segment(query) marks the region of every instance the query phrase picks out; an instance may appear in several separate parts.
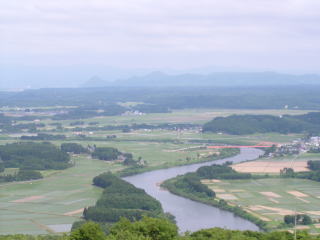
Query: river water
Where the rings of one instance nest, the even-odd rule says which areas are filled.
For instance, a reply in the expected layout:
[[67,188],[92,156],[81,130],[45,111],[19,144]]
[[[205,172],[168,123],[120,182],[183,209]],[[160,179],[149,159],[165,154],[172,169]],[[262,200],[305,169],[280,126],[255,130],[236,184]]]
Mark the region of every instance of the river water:
[[259,229],[256,225],[246,220],[236,216],[232,213],[227,211],[221,210],[215,207],[207,205],[197,202],[172,194],[169,192],[160,188],[159,184],[168,179],[190,172],[196,171],[199,167],[213,164],[222,164],[228,161],[235,163],[255,159],[262,154],[261,150],[250,148],[243,148],[240,153],[236,156],[220,160],[183,166],[168,168],[170,169],[162,169],[123,178],[137,187],[144,189],[148,194],[160,201],[165,212],[169,212],[176,217],[177,226],[181,232],[190,231],[195,231],[206,228],[218,227],[236,230],[249,230],[258,231]]

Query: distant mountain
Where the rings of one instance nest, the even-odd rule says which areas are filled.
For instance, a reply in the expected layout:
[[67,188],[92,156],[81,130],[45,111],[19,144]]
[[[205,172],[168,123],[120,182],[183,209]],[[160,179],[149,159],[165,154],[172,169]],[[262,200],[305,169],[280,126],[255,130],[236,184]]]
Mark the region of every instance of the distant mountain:
[[93,76],[95,77],[92,77],[87,81],[83,84],[80,86],[84,88],[91,87],[102,87],[108,85],[108,82],[103,80],[99,77],[97,76]]
[[[0,64],[0,90],[11,89],[63,88],[115,86],[147,86],[151,87],[156,86],[250,86],[280,85],[315,84],[320,84],[320,75],[302,75],[284,74],[272,72],[244,72],[240,69],[230,68],[212,67],[197,69],[186,69],[182,70],[162,69],[157,72],[150,72],[155,69],[134,69],[118,68],[102,65],[81,65],[59,66],[46,66],[6,65]],[[91,77],[96,75],[98,77]]]
[[[103,86],[129,86],[133,87],[140,86],[154,87],[169,86],[215,86],[253,86],[288,85],[315,84],[320,84],[320,76],[311,74],[307,75],[298,75],[284,74],[272,72],[246,72],[248,73],[240,72],[218,72],[205,75],[197,74],[187,74],[171,75],[160,72],[153,72],[143,76],[137,76],[125,79],[121,79],[113,82],[105,82]],[[94,87],[94,85],[87,81],[86,86],[90,87]],[[99,82],[100,86],[102,86],[103,82]]]
[[[151,71],[148,69],[127,69],[117,68],[101,65],[81,65],[59,66],[44,66],[8,65],[4,65],[0,64],[0,89],[26,89],[49,88],[70,88],[81,87],[85,81],[91,81],[91,77],[95,75],[108,82],[121,78],[128,78],[135,75],[141,75],[146,74]],[[97,82],[93,82],[93,86],[97,84]],[[90,82],[87,86],[91,86]]]

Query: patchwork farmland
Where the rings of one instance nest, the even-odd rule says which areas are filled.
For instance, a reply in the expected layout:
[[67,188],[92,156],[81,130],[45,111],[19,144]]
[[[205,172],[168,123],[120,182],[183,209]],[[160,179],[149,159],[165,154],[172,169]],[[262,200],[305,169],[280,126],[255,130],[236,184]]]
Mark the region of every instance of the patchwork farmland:
[[[216,192],[217,198],[225,200],[232,205],[236,205],[240,206],[248,212],[267,222],[272,227],[282,222],[285,215],[289,215],[297,213],[309,214],[315,222],[318,222],[320,218],[320,183],[318,182],[301,179],[268,178],[270,179],[248,180],[202,180],[203,183]],[[320,232],[320,225],[316,223],[309,226],[302,226],[312,232]]]

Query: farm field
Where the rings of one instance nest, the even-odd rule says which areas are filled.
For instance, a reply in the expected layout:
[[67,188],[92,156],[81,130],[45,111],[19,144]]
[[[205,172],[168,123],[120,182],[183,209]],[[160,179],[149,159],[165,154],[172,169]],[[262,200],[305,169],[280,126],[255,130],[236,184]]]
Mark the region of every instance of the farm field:
[[33,181],[8,183],[0,185],[0,213],[1,217],[0,226],[0,234],[7,234],[21,233],[32,234],[52,233],[59,230],[59,224],[62,230],[66,227],[68,227],[82,215],[82,208],[94,204],[96,200],[101,194],[101,189],[95,187],[91,184],[94,177],[103,172],[115,170],[122,166],[105,163],[106,162],[84,157],[74,157],[75,165],[74,167],[61,171],[47,171],[47,177],[43,179]]
[[[268,178],[270,179],[248,180],[202,180],[203,183],[216,192],[218,198],[226,200],[230,204],[240,206],[248,212],[267,222],[272,227],[273,227],[283,222],[284,215],[294,214],[295,212],[307,214],[313,218],[313,220],[318,220],[320,217],[320,183],[318,182],[302,179]],[[298,226],[298,228],[304,228],[312,232],[320,233],[319,224],[315,224],[310,226]]]
[[[92,186],[92,179],[100,173],[108,171],[116,172],[126,167],[119,163],[109,163],[91,158],[86,155],[76,155],[71,158],[76,163],[74,167],[60,171],[42,171],[43,179],[34,181],[5,183],[0,184],[0,213],[1,217],[0,228],[0,234],[10,234],[19,233],[32,234],[53,233],[67,230],[73,222],[81,217],[83,208],[94,204],[101,194],[101,189]],[[66,140],[51,140],[50,142],[58,146],[66,142],[78,143],[84,146],[93,145],[100,147],[114,147],[123,152],[132,153],[135,159],[142,158],[147,164],[145,170],[149,170],[199,162],[209,155],[219,153],[215,150],[197,149],[197,147],[202,147],[210,144],[232,144],[253,145],[265,142],[287,143],[302,136],[298,134],[286,135],[271,133],[265,134],[243,135],[245,136],[207,133],[201,133],[198,129],[172,130],[157,129],[151,130],[137,130],[128,132],[118,131],[81,131],[87,138],[80,139],[70,125],[74,120],[39,120],[46,125],[40,132],[51,134],[62,134],[66,136]],[[308,111],[290,110],[229,110],[202,109],[198,110],[182,110],[171,113],[122,116],[103,117],[84,119],[85,124],[81,127],[89,126],[89,122],[98,122],[98,126],[143,123],[149,124],[170,123],[188,123],[201,124],[208,121],[217,116],[227,116],[233,114],[271,114],[275,115],[288,114],[302,114]],[[0,145],[20,141],[19,136],[36,133],[22,132],[0,135]],[[5,169],[4,174],[14,173],[18,169]],[[61,130],[54,127],[51,123],[61,123]],[[116,139],[106,139],[110,135],[116,135]],[[22,121],[18,123],[28,123],[28,121]]]
[[265,158],[261,158],[254,161],[245,162],[233,165],[232,168],[239,172],[258,173],[264,174],[265,173],[278,174],[284,168],[292,168],[296,172],[310,171],[307,167],[307,162],[310,160],[320,160],[320,154],[312,153],[304,153],[299,155],[290,157]]
[[[235,135],[208,133],[202,133],[195,130],[184,130],[180,131],[166,130],[155,129],[153,130],[136,130],[126,133],[119,131],[95,131],[91,132],[85,131],[81,132],[89,137],[91,137],[86,139],[81,139],[72,131],[52,132],[54,131],[44,131],[45,133],[54,134],[63,134],[67,136],[66,141],[78,142],[83,144],[91,142],[99,142],[103,141],[106,142],[106,136],[111,135],[116,135],[117,138],[113,140],[108,140],[108,142],[120,142],[137,141],[148,142],[153,141],[157,142],[162,141],[162,142],[169,141],[191,142],[202,141],[208,142],[208,140],[213,143],[220,143],[242,145],[248,145],[282,143],[288,143],[303,136],[300,134],[287,135],[274,133],[270,134]],[[4,144],[17,141],[19,137],[27,134],[23,133],[18,134],[10,134],[0,140],[0,144]],[[96,138],[92,140],[89,138]],[[56,140],[51,142],[57,142]]]
[[[154,113],[142,115],[130,115],[116,116],[98,117],[82,120],[86,123],[97,121],[101,124],[114,125],[128,124],[139,123],[148,123],[152,124],[161,123],[187,123],[202,124],[216,117],[223,116],[223,117],[228,116],[234,114],[255,114],[282,115],[287,114],[291,115],[295,115],[304,114],[311,111],[305,110],[299,110],[277,109],[258,110],[244,109],[186,109],[184,110],[175,110],[170,113]],[[64,124],[68,124],[74,120],[64,120],[62,121],[58,121]],[[44,120],[41,122],[46,123],[58,122],[53,120]]]
[[232,168],[238,172],[249,173],[254,173],[265,174],[263,173],[269,174],[267,173],[279,174],[282,169],[287,168],[291,168],[296,172],[302,172],[309,171],[306,161],[290,161],[288,158],[288,161],[253,161],[241,163],[232,166]]
[[[92,179],[101,173],[109,171],[116,172],[125,168],[122,164],[109,162],[93,159],[87,155],[73,156],[75,162],[75,166],[65,170],[59,171],[43,171],[44,179],[24,182],[15,182],[4,184],[0,184],[0,216],[7,221],[1,221],[0,226],[0,234],[24,233],[37,234],[58,232],[68,228],[75,221],[81,217],[83,208],[94,204],[101,193],[101,189],[92,186]],[[140,156],[147,161],[148,167],[167,167],[182,164],[187,164],[198,160],[196,157],[196,152],[179,150],[187,148],[191,145],[182,144],[135,142],[97,142],[96,145],[101,146],[116,147],[121,151],[133,153],[134,157]],[[93,142],[80,142],[83,144],[93,144]],[[16,169],[7,169],[6,172],[12,172]],[[56,140],[55,144],[59,145],[61,143]]]

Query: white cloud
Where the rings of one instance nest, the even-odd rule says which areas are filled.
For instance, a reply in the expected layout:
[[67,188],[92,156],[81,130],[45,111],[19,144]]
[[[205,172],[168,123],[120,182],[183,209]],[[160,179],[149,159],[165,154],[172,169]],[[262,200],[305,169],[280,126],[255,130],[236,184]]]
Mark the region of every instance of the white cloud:
[[[217,64],[223,58],[223,64],[245,64],[234,59],[250,58],[254,59],[258,56],[271,56],[259,65],[272,65],[272,57],[280,59],[288,59],[288,64],[299,65],[303,56],[307,53],[316,55],[320,54],[320,31],[318,22],[320,21],[320,0],[214,0],[173,0],[169,1],[153,0],[42,0],[0,0],[0,32],[1,38],[0,51],[4,53],[1,62],[6,62],[5,56],[12,61],[20,61],[39,62],[40,57],[49,62],[55,57],[59,56],[64,64],[64,60],[78,62],[80,56],[92,56],[91,61],[99,63],[112,63],[112,59],[123,57],[122,65],[130,66],[130,62],[125,59],[126,53],[129,59],[136,55],[137,61],[133,64],[144,65],[150,62],[141,56],[152,56],[160,61],[153,61],[155,66],[167,66],[168,62],[163,60],[163,55],[170,55],[177,65],[184,65],[189,66],[195,64],[204,65]],[[181,56],[189,53],[202,59],[196,63]],[[258,67],[259,63],[251,59],[247,64]],[[303,67],[307,67],[308,61],[303,61]],[[297,53],[296,61],[291,58]],[[219,55],[219,59],[215,59],[214,55]],[[212,57],[206,57],[211,53]],[[230,60],[233,55],[237,56]]]

